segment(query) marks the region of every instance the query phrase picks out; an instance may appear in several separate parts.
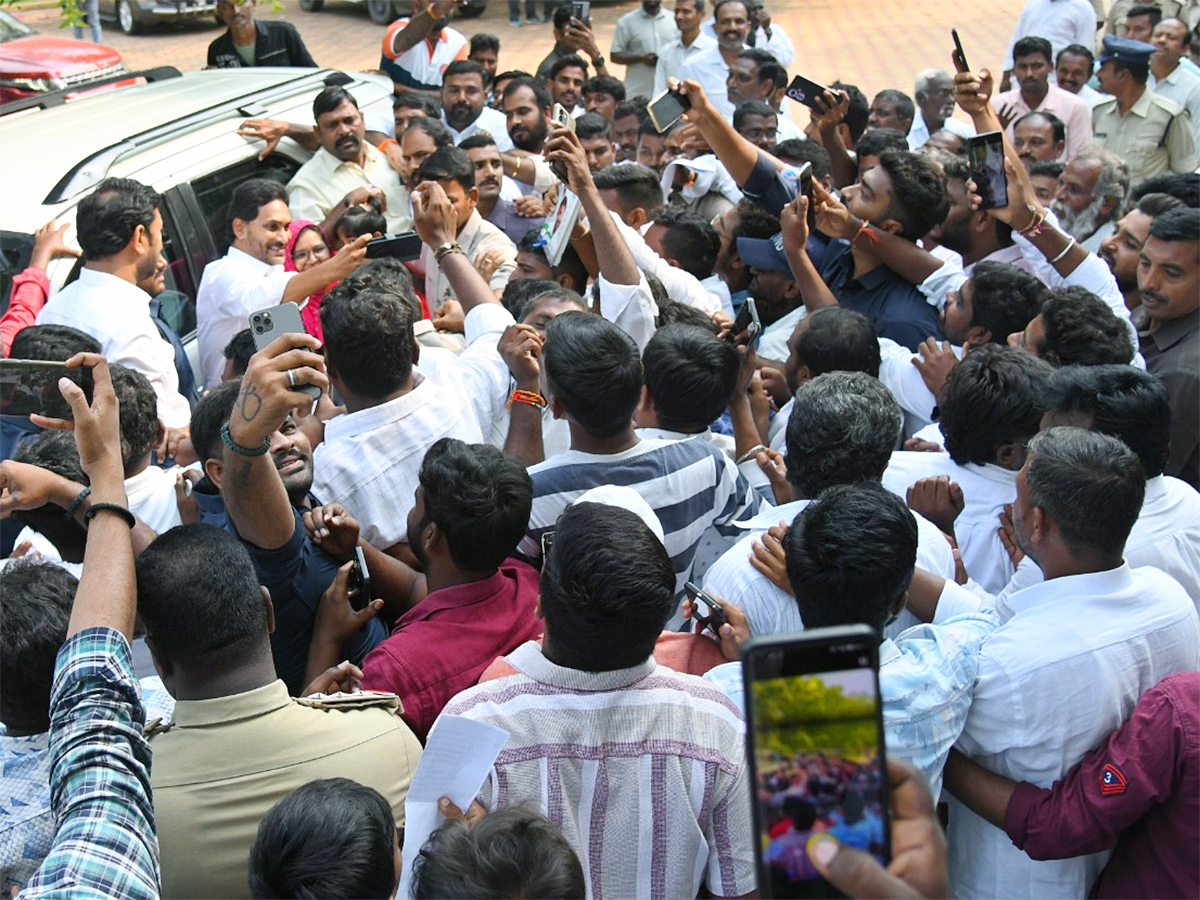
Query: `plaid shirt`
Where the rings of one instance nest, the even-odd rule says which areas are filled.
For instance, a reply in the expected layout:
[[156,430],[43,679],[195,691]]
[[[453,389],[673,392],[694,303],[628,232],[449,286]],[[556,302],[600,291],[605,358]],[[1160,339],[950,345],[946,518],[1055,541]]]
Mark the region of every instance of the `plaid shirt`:
[[58,826],[51,851],[20,897],[159,898],[160,875],[150,785],[150,748],[142,733],[144,718],[129,644],[118,631],[93,627],[71,637],[59,651],[51,699],[51,800]]

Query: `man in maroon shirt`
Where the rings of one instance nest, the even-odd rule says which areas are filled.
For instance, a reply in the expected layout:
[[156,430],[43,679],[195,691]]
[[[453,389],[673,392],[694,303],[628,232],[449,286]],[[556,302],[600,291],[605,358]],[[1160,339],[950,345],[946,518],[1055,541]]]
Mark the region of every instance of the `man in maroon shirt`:
[[[459,692],[475,684],[488,663],[541,634],[542,626],[535,614],[540,578],[533,568],[509,558],[524,534],[531,510],[533,487],[526,468],[494,447],[445,438],[432,445],[422,462],[414,507],[408,517],[408,544],[421,564],[427,593],[397,620],[390,636],[363,659],[363,688],[399,694],[403,704],[402,717],[423,742],[442,708]],[[382,607],[382,601],[374,601],[355,614],[345,593],[345,574],[341,575],[321,601],[308,666],[319,672],[337,663],[343,643]]]
[[1113,853],[1089,895],[1098,898],[1194,898],[1200,896],[1200,685],[1200,673],[1186,672],[1168,677],[1144,693],[1127,721],[1100,746],[1089,753],[1048,790],[993,774],[953,751],[945,769],[945,787],[976,813],[1005,830],[1016,846],[1035,859],[1059,859],[1111,849]]

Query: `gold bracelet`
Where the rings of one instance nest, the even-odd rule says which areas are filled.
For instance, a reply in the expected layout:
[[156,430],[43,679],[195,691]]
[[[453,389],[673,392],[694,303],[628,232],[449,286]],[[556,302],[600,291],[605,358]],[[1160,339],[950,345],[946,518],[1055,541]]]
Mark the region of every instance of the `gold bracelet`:
[[516,178],[519,174],[522,164],[522,159],[519,155],[516,158],[516,164],[513,177]]

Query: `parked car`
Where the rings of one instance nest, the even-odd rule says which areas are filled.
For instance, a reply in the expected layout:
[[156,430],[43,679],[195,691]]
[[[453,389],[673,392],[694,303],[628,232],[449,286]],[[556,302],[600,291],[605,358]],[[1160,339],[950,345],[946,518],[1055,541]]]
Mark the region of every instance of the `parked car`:
[[4,10],[0,10],[0,103],[7,103],[51,91],[73,91],[77,88],[85,88],[89,83],[110,78],[128,71],[119,53],[110,47],[60,36],[42,35]]
[[[413,11],[410,0],[350,0],[350,2],[365,2],[369,16],[375,24],[387,25],[399,18],[411,15]],[[455,11],[455,16],[462,18],[472,18],[481,16],[486,9],[488,0],[461,0]],[[317,12],[323,9],[325,0],[299,0],[300,9],[310,12]]]
[[[0,159],[19,160],[36,151],[37,165],[22,166],[21,177],[8,178],[0,208],[0,312],[7,307],[13,277],[28,265],[35,229],[51,219],[73,226],[78,206],[106,176],[132,177],[162,194],[163,237],[168,295],[161,314],[182,338],[200,382],[195,334],[195,297],[204,267],[227,251],[226,214],[233,188],[251,177],[267,177],[286,183],[312,153],[286,137],[264,161],[258,159],[263,143],[238,136],[237,127],[247,117],[269,117],[297,123],[312,122],[312,102],[330,77],[354,94],[370,128],[391,133],[393,85],[387,76],[314,69],[257,68],[204,70],[82,97],[74,102],[0,117]],[[53,291],[75,279],[81,263],[71,258],[52,261],[47,272]],[[75,242],[73,227],[66,232],[69,244]]]
[[161,23],[172,23],[188,20],[202,19],[210,23],[220,23],[216,17],[216,0],[99,0],[101,20],[115,21],[124,33],[132,35],[142,32],[145,26]]

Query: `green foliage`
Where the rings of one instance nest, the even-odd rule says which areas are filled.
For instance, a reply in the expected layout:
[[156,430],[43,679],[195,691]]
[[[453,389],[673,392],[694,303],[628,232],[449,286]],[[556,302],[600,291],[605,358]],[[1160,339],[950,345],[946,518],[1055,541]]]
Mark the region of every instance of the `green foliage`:
[[841,686],[827,684],[818,676],[799,676],[761,681],[754,684],[755,717],[761,751],[792,757],[799,753],[825,750],[838,752],[847,759],[861,759],[875,756],[878,734],[875,718],[876,699],[863,696],[844,696]]

